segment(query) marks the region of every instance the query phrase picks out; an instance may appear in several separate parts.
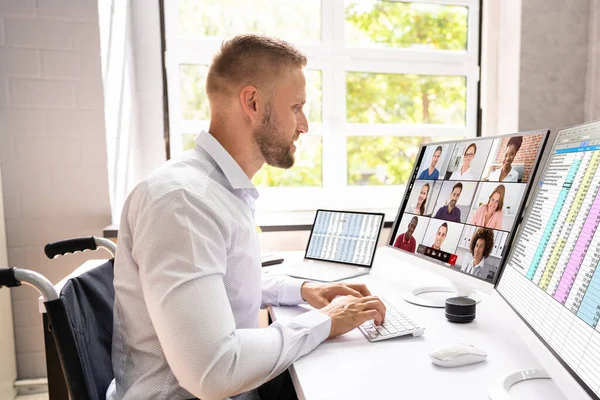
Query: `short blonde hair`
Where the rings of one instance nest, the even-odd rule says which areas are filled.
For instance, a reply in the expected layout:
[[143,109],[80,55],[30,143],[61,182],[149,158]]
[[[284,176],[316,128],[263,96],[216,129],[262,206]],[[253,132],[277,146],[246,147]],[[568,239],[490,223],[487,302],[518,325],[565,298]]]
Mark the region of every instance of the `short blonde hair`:
[[294,67],[303,68],[307,61],[306,56],[288,42],[264,35],[252,34],[242,34],[223,42],[220,51],[214,57],[208,71],[206,82],[206,92],[209,99],[217,94],[235,95],[237,91],[248,85],[264,87],[273,83],[277,75],[283,73],[283,67]]

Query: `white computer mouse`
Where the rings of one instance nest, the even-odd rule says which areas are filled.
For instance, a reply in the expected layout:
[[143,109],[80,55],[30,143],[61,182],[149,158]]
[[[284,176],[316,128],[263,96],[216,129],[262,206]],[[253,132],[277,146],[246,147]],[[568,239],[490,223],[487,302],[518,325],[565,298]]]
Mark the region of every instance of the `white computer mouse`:
[[460,343],[453,343],[451,344],[439,347],[430,352],[429,355],[434,364],[444,367],[453,367],[476,363],[484,361],[488,354],[476,347],[468,344]]

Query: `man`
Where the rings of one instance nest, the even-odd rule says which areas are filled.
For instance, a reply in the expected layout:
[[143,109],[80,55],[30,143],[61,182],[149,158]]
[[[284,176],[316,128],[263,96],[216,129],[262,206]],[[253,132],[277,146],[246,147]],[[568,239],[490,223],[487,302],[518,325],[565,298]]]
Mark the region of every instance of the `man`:
[[441,247],[447,235],[448,229],[448,224],[444,222],[440,226],[437,231],[436,234],[432,248],[437,250],[441,250]]
[[435,215],[435,218],[453,222],[461,223],[461,211],[456,205],[459,199],[462,192],[463,187],[462,183],[458,182],[453,186],[451,194],[447,204],[439,208]]
[[[114,383],[109,390],[108,399],[221,399],[233,396],[240,399],[283,398],[295,395],[288,375],[280,375],[296,360],[311,351],[323,341],[347,332],[372,319],[380,325],[385,317],[385,306],[362,285],[319,284],[282,277],[261,276],[259,244],[254,221],[254,205],[258,195],[250,179],[265,164],[289,169],[294,163],[295,140],[309,129],[302,108],[305,102],[304,55],[284,41],[257,35],[240,35],[224,43],[209,68],[206,85],[211,113],[209,132],[201,132],[196,139],[196,147],[152,173],[131,192],[123,208],[115,267],[115,294],[113,352]],[[276,322],[266,329],[257,329],[259,308],[270,304],[290,305],[305,302],[320,310],[310,311],[286,324]]]
[[439,171],[435,168],[441,156],[443,150],[442,146],[437,146],[432,157],[430,166],[426,169],[422,171],[418,178],[418,179],[423,180],[437,180],[439,177]]
[[416,249],[416,241],[413,234],[418,224],[418,219],[415,215],[413,217],[408,225],[406,232],[398,236],[394,244],[394,246],[401,249],[409,252],[414,253]]

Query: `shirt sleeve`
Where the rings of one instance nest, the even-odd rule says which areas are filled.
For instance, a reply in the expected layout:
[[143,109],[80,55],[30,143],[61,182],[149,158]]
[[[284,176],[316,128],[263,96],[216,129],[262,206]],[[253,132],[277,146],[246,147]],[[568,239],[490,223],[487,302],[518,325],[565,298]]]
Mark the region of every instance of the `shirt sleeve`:
[[[284,324],[276,322],[265,329],[237,329],[223,280],[226,270],[227,248],[231,241],[231,234],[217,212],[213,210],[201,199],[181,189],[152,202],[137,217],[133,224],[132,256],[138,266],[143,295],[148,312],[167,362],[180,386],[201,399],[222,399],[257,387],[281,373],[295,361],[315,348],[330,335],[331,318],[317,311],[310,311]],[[285,301],[287,285],[282,284],[281,298]],[[295,283],[290,283],[290,293],[292,288]]]
[[282,305],[297,305],[303,303],[305,303],[301,296],[301,288],[305,280],[293,278],[283,275],[267,274],[263,274],[262,279],[262,307],[273,305],[277,306]]

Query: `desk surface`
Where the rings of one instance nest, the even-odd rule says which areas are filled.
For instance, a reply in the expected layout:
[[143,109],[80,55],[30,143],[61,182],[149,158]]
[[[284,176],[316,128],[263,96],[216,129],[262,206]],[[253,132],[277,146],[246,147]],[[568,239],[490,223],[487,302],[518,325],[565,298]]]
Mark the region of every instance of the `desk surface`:
[[[290,370],[300,399],[354,399],[377,398],[420,399],[488,399],[489,384],[518,370],[543,368],[512,327],[513,322],[518,318],[495,292],[491,295],[482,294],[483,300],[477,306],[477,317],[472,323],[464,324],[451,323],[445,319],[444,310],[415,306],[402,300],[402,294],[420,286],[448,286],[448,281],[434,274],[406,265],[398,266],[398,259],[390,256],[389,249],[378,251],[372,273],[351,280],[367,284],[373,294],[384,296],[426,326],[425,334],[419,338],[405,337],[371,343],[356,329],[342,336],[325,342],[311,353],[296,362]],[[461,342],[475,345],[488,353],[487,360],[482,363],[454,368],[444,368],[434,365],[427,354],[433,349],[453,342]],[[539,380],[516,385],[510,393],[516,398],[565,399],[550,380]],[[308,310],[308,306],[292,307],[272,307],[270,311],[273,319],[284,322]],[[302,255],[286,255],[286,264]],[[285,265],[273,269],[266,273],[281,273]]]

